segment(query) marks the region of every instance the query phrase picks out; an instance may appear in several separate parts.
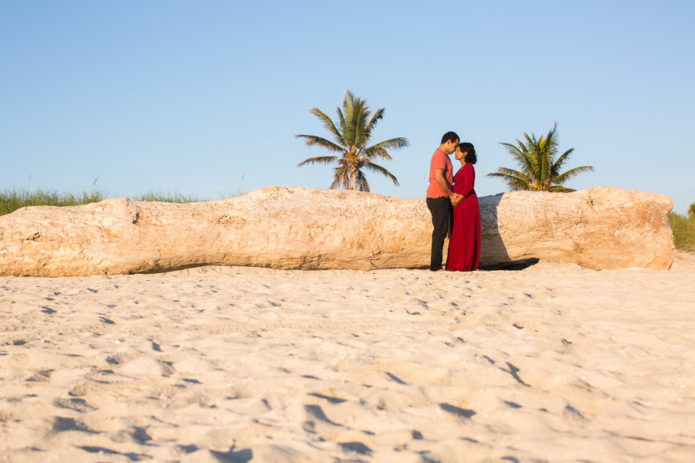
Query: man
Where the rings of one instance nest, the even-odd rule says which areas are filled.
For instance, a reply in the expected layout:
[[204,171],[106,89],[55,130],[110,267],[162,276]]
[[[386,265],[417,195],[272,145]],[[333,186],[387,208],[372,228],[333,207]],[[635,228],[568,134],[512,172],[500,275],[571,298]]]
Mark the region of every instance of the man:
[[455,150],[460,140],[456,132],[450,131],[443,135],[439,148],[434,153],[431,159],[429,177],[429,184],[426,196],[427,205],[431,213],[433,226],[430,271],[437,271],[442,270],[442,257],[444,241],[448,232],[452,207],[452,203],[456,204],[461,200],[460,196],[452,191],[453,175],[453,167],[449,157]]

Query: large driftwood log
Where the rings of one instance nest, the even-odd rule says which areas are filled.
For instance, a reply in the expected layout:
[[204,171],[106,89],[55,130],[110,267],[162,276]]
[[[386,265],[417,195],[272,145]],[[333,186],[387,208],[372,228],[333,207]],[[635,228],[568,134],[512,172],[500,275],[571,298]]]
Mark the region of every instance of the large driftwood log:
[[[155,202],[139,202],[121,198],[75,207],[28,207],[0,218],[0,275],[35,276],[73,276],[164,271],[202,265],[234,265],[272,267],[282,269],[346,269],[421,268],[429,265],[431,230],[431,219],[424,200],[406,200],[359,192],[336,190],[313,190],[296,187],[269,187],[226,200],[183,204]],[[667,216],[672,207],[670,198],[652,193],[609,188],[597,188],[568,194],[526,192],[514,192],[480,198],[482,225],[482,262],[501,263],[530,258],[560,262],[571,262],[594,269],[611,269],[629,267],[669,269],[673,256],[673,243]]]

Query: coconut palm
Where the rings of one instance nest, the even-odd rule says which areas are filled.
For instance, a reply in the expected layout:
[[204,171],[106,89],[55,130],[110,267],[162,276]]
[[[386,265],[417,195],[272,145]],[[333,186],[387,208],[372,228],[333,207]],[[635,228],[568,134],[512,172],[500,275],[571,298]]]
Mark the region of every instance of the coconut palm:
[[389,151],[407,146],[408,142],[406,138],[400,137],[382,141],[371,146],[367,145],[377,122],[383,118],[384,108],[380,108],[372,115],[365,100],[354,96],[351,92],[347,91],[343,101],[342,108],[337,108],[338,121],[337,125],[325,114],[317,108],[310,108],[310,112],[321,120],[330,133],[333,141],[314,135],[296,135],[297,138],[303,138],[306,145],[321,147],[335,154],[324,156],[311,157],[301,162],[298,166],[309,164],[338,164],[334,169],[334,177],[330,189],[338,187],[369,192],[370,188],[363,171],[367,170],[381,174],[392,180],[395,185],[399,185],[397,178],[386,169],[373,161],[381,159],[392,160]]
[[557,122],[547,135],[536,138],[535,134],[524,133],[525,142],[517,139],[515,145],[507,143],[501,143],[518,164],[520,170],[499,167],[495,173],[487,174],[488,176],[502,178],[512,190],[526,190],[560,192],[570,192],[575,190],[562,186],[568,180],[582,173],[595,170],[592,166],[583,166],[570,169],[562,173],[559,172],[575,148],[571,148],[558,157]]

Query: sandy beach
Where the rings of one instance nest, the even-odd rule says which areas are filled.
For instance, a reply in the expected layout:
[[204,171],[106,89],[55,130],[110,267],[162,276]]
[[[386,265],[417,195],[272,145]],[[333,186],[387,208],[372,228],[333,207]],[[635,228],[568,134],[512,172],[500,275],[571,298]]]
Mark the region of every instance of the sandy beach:
[[239,267],[203,267],[168,273],[70,278],[0,278],[0,462],[122,462],[137,461],[188,462],[468,462],[473,461],[546,462],[686,462],[695,460],[695,255],[679,254],[670,271],[632,269],[595,272],[574,265],[539,263],[520,271],[481,271],[473,273],[434,273],[424,270],[335,271],[287,271]]

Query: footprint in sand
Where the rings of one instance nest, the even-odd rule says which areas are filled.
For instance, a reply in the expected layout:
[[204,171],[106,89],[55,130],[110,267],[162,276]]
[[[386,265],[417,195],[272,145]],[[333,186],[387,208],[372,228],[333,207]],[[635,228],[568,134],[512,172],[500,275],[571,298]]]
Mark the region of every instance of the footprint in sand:
[[176,370],[174,367],[172,362],[161,361],[150,357],[139,357],[124,364],[118,371],[119,374],[136,377],[159,376],[167,377],[172,375]]
[[392,380],[397,383],[401,385],[407,385],[409,384],[399,378],[393,374],[389,372],[386,372],[386,375]]
[[460,417],[469,419],[473,417],[473,416],[477,414],[474,410],[457,407],[447,403],[440,403],[439,405],[441,409],[445,411]]
[[33,382],[46,382],[50,380],[51,374],[54,370],[50,369],[46,369],[48,370],[41,370],[33,374],[33,375],[26,379],[26,381]]
[[93,453],[107,455],[121,455],[125,456],[128,460],[133,461],[150,460],[151,456],[143,454],[133,453],[134,452],[124,453],[118,452],[114,450],[102,447],[96,446],[81,446],[77,447],[89,453]]
[[235,450],[233,448],[226,452],[220,452],[212,450],[209,451],[215,458],[221,462],[245,463],[251,461],[253,458],[253,453],[252,449]]
[[141,445],[147,445],[147,443],[153,439],[147,433],[147,429],[142,427],[133,427],[133,432],[132,430],[131,436],[135,442]]
[[309,393],[308,395],[323,399],[327,401],[331,404],[338,404],[346,402],[346,399],[324,395],[319,393]]
[[92,406],[83,399],[79,398],[69,398],[67,399],[55,399],[53,403],[55,407],[72,410],[81,413],[97,410],[97,408]]
[[[331,420],[327,417],[320,406],[316,405],[305,405],[305,410],[307,414],[316,419],[322,422],[335,426],[343,426]],[[313,424],[310,426],[313,428]]]
[[364,444],[360,442],[346,442],[344,443],[339,443],[339,444],[343,451],[347,453],[351,452],[356,453],[362,455],[370,456],[372,454],[372,450]]
[[86,433],[91,434],[98,434],[98,432],[90,429],[84,424],[72,418],[60,417],[56,417],[53,422],[52,429],[53,432],[77,431]]
[[522,380],[518,374],[520,370],[515,366],[509,362],[506,362],[507,365],[509,369],[500,368],[500,371],[501,370],[510,374],[511,374],[514,379],[519,383],[527,387],[530,387],[530,385],[526,383]]

